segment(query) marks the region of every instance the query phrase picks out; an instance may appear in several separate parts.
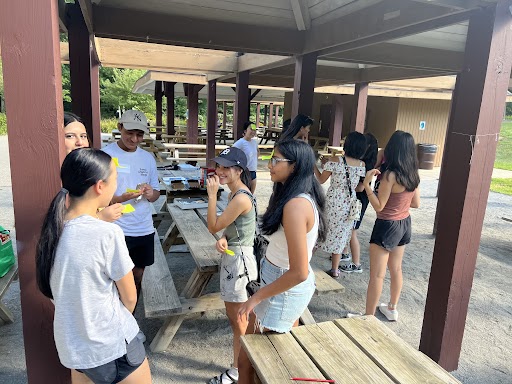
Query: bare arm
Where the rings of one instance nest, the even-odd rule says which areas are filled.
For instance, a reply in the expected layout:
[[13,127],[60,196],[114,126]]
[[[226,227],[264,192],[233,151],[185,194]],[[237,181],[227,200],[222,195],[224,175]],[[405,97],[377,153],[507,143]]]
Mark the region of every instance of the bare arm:
[[124,306],[125,306],[132,314],[134,310],[137,302],[137,293],[135,285],[132,270],[119,280],[115,282],[120,296],[120,299]]
[[419,208],[420,206],[420,191],[419,187],[417,188],[416,189],[410,205],[411,208]]
[[380,174],[380,172],[376,168],[367,172],[365,179],[363,183],[370,202],[376,212],[382,211],[386,204],[388,200],[392,190],[393,185],[396,183],[396,178],[394,172],[388,172],[384,174],[380,183],[378,196],[372,190],[370,184],[372,180],[373,176]]

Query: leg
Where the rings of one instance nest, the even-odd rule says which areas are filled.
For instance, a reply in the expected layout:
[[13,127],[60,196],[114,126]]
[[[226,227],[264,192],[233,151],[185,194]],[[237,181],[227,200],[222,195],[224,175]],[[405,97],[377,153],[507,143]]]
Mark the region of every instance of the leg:
[[382,291],[383,281],[385,276],[387,263],[389,256],[389,252],[385,249],[375,244],[370,244],[370,279],[367,292],[366,307],[365,315],[374,315]]
[[225,302],[226,311],[233,333],[233,367],[238,369],[238,361],[240,349],[240,336],[245,335],[247,329],[248,321],[238,321],[238,311],[242,304],[243,303],[239,303]]
[[72,369],[71,372],[71,383],[74,384],[93,384],[93,382],[84,374]]
[[250,190],[252,194],[254,194],[256,187],[257,182],[256,179],[252,179],[254,180],[251,180]]
[[388,263],[388,267],[390,272],[390,278],[391,282],[390,287],[390,299],[389,303],[390,305],[389,309],[395,309],[399,299],[402,287],[402,261],[405,249],[405,246],[398,246],[390,252]]
[[137,298],[139,298],[141,290],[142,276],[143,278],[144,268],[142,267],[134,267],[132,271],[133,271],[133,274],[136,287],[137,291]]
[[333,252],[332,257],[332,268],[333,270],[337,270],[339,267],[340,259],[341,255],[339,254],[334,254]]
[[120,384],[151,384],[152,380],[151,375],[149,364],[147,358],[146,358],[142,364],[133,372],[130,375],[120,382]]
[[[238,384],[252,384],[254,376],[254,369],[247,354],[243,348],[241,347],[238,360],[239,373],[239,377]],[[246,334],[253,334],[255,330],[255,326],[256,318],[252,312],[249,317],[249,320],[246,332]]]
[[355,230],[352,230],[352,235],[350,241],[350,246],[352,257],[352,262],[356,265],[360,265],[360,244],[357,235],[357,230],[353,229]]

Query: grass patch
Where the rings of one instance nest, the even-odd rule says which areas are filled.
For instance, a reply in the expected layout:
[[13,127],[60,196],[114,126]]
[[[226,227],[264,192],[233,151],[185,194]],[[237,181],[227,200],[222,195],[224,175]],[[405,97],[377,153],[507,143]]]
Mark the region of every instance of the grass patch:
[[493,178],[491,182],[491,185],[490,190],[494,192],[500,193],[508,195],[512,195],[512,178]]
[[512,122],[503,122],[500,133],[500,140],[498,144],[495,162],[494,167],[499,169],[512,170]]
[[5,135],[7,134],[7,130],[6,115],[5,113],[0,113],[0,135]]

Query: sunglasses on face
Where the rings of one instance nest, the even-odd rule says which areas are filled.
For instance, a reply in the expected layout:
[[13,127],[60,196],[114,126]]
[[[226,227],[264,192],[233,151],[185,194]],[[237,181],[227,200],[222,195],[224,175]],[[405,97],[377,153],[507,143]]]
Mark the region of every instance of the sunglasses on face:
[[292,160],[284,158],[280,158],[278,157],[272,156],[269,161],[272,167],[276,166],[278,163],[283,162],[292,162]]

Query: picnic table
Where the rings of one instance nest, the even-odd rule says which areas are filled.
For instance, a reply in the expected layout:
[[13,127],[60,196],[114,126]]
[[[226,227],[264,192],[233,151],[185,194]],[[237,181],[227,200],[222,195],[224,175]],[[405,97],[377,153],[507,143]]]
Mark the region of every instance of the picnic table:
[[13,323],[14,319],[13,315],[9,309],[3,304],[1,300],[4,295],[8,289],[10,285],[18,276],[18,263],[16,262],[11,268],[4,276],[0,278],[0,325]]
[[[162,242],[163,255],[175,242],[180,234],[183,238],[196,265],[194,270],[180,296],[181,307],[175,306],[164,311],[161,307],[168,308],[168,303],[162,306],[152,305],[153,308],[157,307],[159,311],[152,311],[146,316],[155,316],[154,312],[161,314],[165,319],[164,323],[151,343],[150,348],[154,352],[166,350],[182,323],[191,313],[204,312],[224,308],[224,304],[219,293],[204,295],[202,293],[214,274],[219,272],[221,256],[215,249],[215,244],[222,233],[212,235],[207,228],[207,208],[200,208],[183,210],[173,204],[167,203],[167,210],[172,217],[172,223]],[[344,287],[330,277],[323,271],[315,270],[316,284],[316,295],[331,293],[339,293],[344,291]],[[307,309],[302,317],[302,324],[312,324],[315,320]],[[217,204],[217,214],[221,213],[225,208],[227,204],[226,200],[219,200]],[[164,297],[163,292],[152,297]],[[158,269],[167,272],[161,265]],[[150,281],[158,281],[155,277]],[[157,255],[155,250],[155,265]]]
[[[197,161],[206,162],[206,154],[207,144],[196,144],[174,143],[162,143],[162,145],[169,153],[169,157],[166,159],[178,162],[181,161]],[[226,145],[219,145],[221,144],[215,146],[215,153],[217,156],[220,152],[229,147]]]
[[[158,169],[159,179],[162,185],[165,189],[165,193],[167,197],[167,202],[172,203],[175,198],[180,198],[203,197],[207,196],[207,192],[206,188],[186,188],[185,184],[180,184],[178,189],[172,182],[164,182],[170,178],[176,178],[189,180],[194,180],[198,183],[201,176],[201,169],[199,168],[190,166],[188,169]],[[223,191],[223,188],[219,188],[218,196],[220,199],[220,195]]]
[[265,140],[265,144],[267,144],[269,140],[277,141],[282,131],[282,128],[273,128],[269,127],[271,128],[265,128],[265,129],[260,141],[260,144],[263,144],[263,140]]
[[[461,383],[431,359],[402,340],[390,329],[372,315],[353,318],[341,319],[293,328],[290,333],[280,334],[273,333],[242,336],[241,343],[255,369],[259,379],[264,384],[273,384],[292,383],[291,378],[308,378],[326,380],[333,380],[337,383],[393,383],[397,384],[450,383]],[[306,383],[306,381],[293,381],[293,383]]]

